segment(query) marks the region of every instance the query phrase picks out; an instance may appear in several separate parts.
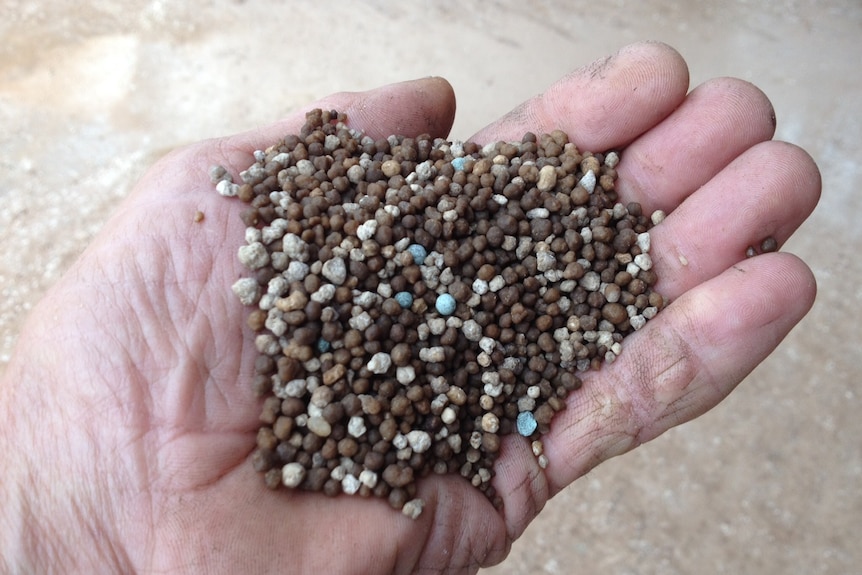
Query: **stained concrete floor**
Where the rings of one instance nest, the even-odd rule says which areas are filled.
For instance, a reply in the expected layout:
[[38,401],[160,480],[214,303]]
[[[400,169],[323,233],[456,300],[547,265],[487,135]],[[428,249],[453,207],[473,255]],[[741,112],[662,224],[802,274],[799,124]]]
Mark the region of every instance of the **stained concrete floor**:
[[816,212],[784,248],[805,258],[817,276],[820,291],[814,309],[774,353],[718,408],[624,457],[606,463],[561,493],[518,541],[507,561],[482,573],[665,573],[849,574],[862,572],[862,432],[858,311],[862,305],[862,262],[855,254],[862,239],[859,146],[862,129],[862,5],[857,0],[752,2],[581,1],[445,3],[212,0],[203,2],[127,1],[0,0],[0,371],[7,362],[21,324],[30,308],[80,253],[146,167],[171,147],[268,123],[310,101],[334,91],[364,89],[407,78],[441,74],[453,83],[460,102],[453,135],[462,139],[572,69],[639,39],[658,39],[675,46],[689,61],[693,86],[710,77],[730,74],[755,82],[773,99],[778,119],[777,138],[800,144],[814,156],[823,171],[823,198]]

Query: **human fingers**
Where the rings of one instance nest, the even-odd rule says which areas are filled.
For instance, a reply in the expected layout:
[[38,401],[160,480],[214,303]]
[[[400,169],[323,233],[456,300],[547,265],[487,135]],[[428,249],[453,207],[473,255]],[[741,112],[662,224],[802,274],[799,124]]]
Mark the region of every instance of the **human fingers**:
[[704,281],[717,275],[744,258],[748,246],[759,246],[764,239],[771,237],[776,240],[776,247],[780,247],[814,209],[820,195],[821,183],[819,171],[811,157],[803,150],[791,144],[770,141],[756,145],[741,155],[684,201],[650,232],[652,261],[658,277],[657,291],[672,299]]
[[792,254],[766,254],[742,261],[721,274],[686,292],[643,328],[626,339],[624,351],[616,361],[599,371],[585,374],[583,389],[568,398],[569,409],[559,413],[545,442],[545,451],[551,463],[546,471],[552,494],[599,463],[651,440],[670,428],[694,418],[715,406],[760,362],[769,354],[811,307],[816,291],[815,280],[807,266]]
[[650,210],[660,209],[670,211],[747,149],[772,138],[775,127],[775,114],[770,101],[758,88],[747,82],[732,78],[719,78],[704,83],[688,94],[680,106],[662,122],[640,136],[623,151],[617,170],[618,174],[617,191],[626,202],[637,201]]
[[682,57],[671,47],[661,43],[644,42],[626,46],[613,56],[598,60],[567,75],[542,93],[526,101],[504,117],[481,130],[470,139],[482,143],[499,140],[520,140],[526,131],[539,133],[562,129],[581,150],[597,152],[624,146],[668,116],[684,100],[689,80],[688,69]]
[[[772,255],[755,258],[756,262],[744,261],[746,246],[760,243],[764,236],[773,236],[780,246],[806,218],[816,204],[820,189],[819,171],[811,158],[801,148],[781,142],[766,142],[751,148],[651,230],[651,254],[659,280],[656,290],[676,301],[653,321],[625,341],[623,354],[610,366],[584,376],[584,389],[569,396],[570,410],[558,415],[552,427],[552,437],[558,437],[558,426],[576,425],[564,422],[574,414],[580,431],[564,441],[565,448],[550,449],[552,461],[567,461],[577,445],[593,455],[573,460],[563,480],[572,481],[581,472],[616,453],[621,453],[642,442],[627,424],[634,410],[643,425],[649,416],[643,411],[651,392],[662,398],[677,393],[674,407],[655,421],[647,439],[710,408],[720,401],[747,372],[767,355],[789,328],[809,309],[815,285],[805,265],[794,258],[774,260]],[[507,494],[506,515],[516,534],[526,526],[523,519],[533,517],[552,493],[566,483],[548,484],[548,477],[537,466],[529,445],[523,442],[507,442],[505,461],[498,465],[497,491]],[[734,316],[740,308],[753,311],[740,322]],[[717,373],[713,363],[721,369],[738,367],[739,373]],[[619,408],[631,392],[638,393],[625,409]],[[768,345],[763,350],[749,344],[749,338]],[[753,265],[753,273],[746,278],[737,274]],[[683,405],[694,406],[694,411],[670,411]],[[615,373],[619,374],[607,385],[604,377]],[[726,342],[742,344],[730,350]],[[683,383],[662,384],[675,378]],[[764,257],[772,263],[761,268]],[[589,394],[585,408],[582,394]]]

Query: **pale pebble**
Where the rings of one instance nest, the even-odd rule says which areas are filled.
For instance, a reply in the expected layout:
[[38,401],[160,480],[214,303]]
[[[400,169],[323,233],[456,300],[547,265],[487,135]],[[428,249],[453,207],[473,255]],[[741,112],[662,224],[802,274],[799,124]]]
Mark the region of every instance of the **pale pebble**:
[[353,495],[360,489],[361,483],[358,478],[351,474],[347,474],[342,480],[342,490],[345,494],[349,495]]
[[634,257],[634,263],[642,270],[646,271],[652,269],[652,259],[648,253],[642,253]]
[[335,285],[340,285],[345,282],[347,275],[347,267],[345,261],[340,258],[332,258],[323,263],[321,272],[323,276]]
[[284,465],[282,469],[282,482],[286,487],[293,488],[297,487],[301,484],[305,477],[306,471],[302,464],[296,462],[292,462]]
[[238,250],[238,258],[243,265],[252,270],[259,269],[268,264],[270,260],[269,255],[264,245],[258,241],[254,243],[242,246]]
[[260,284],[253,278],[241,278],[234,283],[231,288],[233,292],[239,299],[242,304],[247,306],[256,303],[260,297]]
[[390,354],[385,352],[378,352],[373,355],[367,364],[367,367],[370,372],[376,374],[384,374],[388,371],[392,364],[392,360]]
[[581,179],[578,183],[578,185],[584,188],[588,193],[592,194],[595,190],[597,180],[596,175],[592,170],[589,170]]
[[415,372],[415,368],[412,366],[400,366],[396,368],[396,379],[400,384],[404,385],[408,385],[414,381],[416,377]]
[[404,504],[402,508],[402,513],[409,518],[414,520],[418,518],[421,514],[424,506],[424,501],[420,499],[413,499]]
[[431,445],[431,438],[427,431],[419,430],[411,430],[406,436],[409,445],[414,453],[423,453],[429,449]]

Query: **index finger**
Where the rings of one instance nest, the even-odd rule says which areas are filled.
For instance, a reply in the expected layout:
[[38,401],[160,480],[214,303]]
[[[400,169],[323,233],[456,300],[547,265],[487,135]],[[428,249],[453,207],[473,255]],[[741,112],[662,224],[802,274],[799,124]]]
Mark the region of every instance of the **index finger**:
[[681,55],[668,45],[652,42],[646,42],[626,46],[614,55],[594,62],[567,75],[542,93],[525,102],[496,122],[479,131],[471,139],[480,143],[498,140],[510,141],[520,140],[525,132],[547,133],[559,129],[567,133],[572,141],[583,151],[599,152],[624,146],[672,113],[685,99],[689,81],[688,68]]

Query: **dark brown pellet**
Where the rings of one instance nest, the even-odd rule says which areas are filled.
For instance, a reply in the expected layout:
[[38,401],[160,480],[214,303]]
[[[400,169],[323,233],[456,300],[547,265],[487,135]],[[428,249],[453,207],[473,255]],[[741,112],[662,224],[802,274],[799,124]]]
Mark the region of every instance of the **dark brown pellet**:
[[763,253],[768,253],[777,251],[778,247],[777,241],[774,237],[770,236],[762,241],[760,245],[760,251]]

